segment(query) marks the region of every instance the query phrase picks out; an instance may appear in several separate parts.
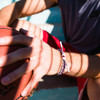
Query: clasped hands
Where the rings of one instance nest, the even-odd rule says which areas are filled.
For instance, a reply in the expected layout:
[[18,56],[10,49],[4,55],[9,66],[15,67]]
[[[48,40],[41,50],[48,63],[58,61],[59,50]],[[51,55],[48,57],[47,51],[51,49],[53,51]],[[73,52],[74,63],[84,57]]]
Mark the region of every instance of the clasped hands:
[[[44,42],[38,37],[34,35],[35,31],[32,35],[32,31],[30,32],[26,31],[22,29],[19,31],[24,34],[23,35],[21,34],[22,35],[13,36],[9,36],[1,38],[0,39],[0,45],[11,45],[20,44],[26,46],[25,48],[20,48],[20,49],[13,52],[7,55],[2,57],[1,59],[0,57],[0,67],[11,64],[14,62],[24,59],[28,58],[31,60],[28,62],[26,62],[17,69],[10,73],[6,76],[4,76],[1,80],[2,84],[7,85],[11,83],[23,75],[28,73],[33,70],[34,70],[34,73],[30,81],[26,87],[23,91],[21,95],[24,96],[26,96],[29,89],[31,88],[31,91],[34,87],[40,80],[44,75],[52,75],[56,73],[52,71],[51,72],[52,60],[53,58],[52,57],[53,53],[52,55],[52,49],[48,44]],[[22,21],[18,21],[19,25],[17,26],[21,25]],[[37,26],[30,26],[30,29],[35,27]],[[8,60],[6,64],[5,61],[6,63],[6,58],[8,58]],[[36,30],[39,31],[39,30],[40,29]],[[27,26],[27,23],[26,24]]]

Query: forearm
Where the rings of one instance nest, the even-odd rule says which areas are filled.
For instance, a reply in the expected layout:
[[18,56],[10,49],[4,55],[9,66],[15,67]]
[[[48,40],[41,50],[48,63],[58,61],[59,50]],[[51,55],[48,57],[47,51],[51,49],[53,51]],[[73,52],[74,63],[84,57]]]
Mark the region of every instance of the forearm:
[[[28,16],[34,14],[38,13],[53,6],[57,3],[57,0],[26,0],[26,1],[20,15],[20,17]],[[20,10],[20,9],[19,8],[19,10]]]
[[[88,55],[79,53],[65,52],[64,52],[66,56],[66,61],[69,66],[70,64],[70,72],[67,72],[67,66],[66,66],[64,74],[77,77],[93,78],[99,78],[100,76],[100,54],[96,55]],[[53,62],[53,63],[53,67],[52,67],[51,69],[52,72],[54,69],[52,71],[52,68],[55,67],[53,68],[57,68],[55,70],[57,71],[55,71],[57,74],[60,69],[62,64],[62,58],[59,53],[58,51],[54,54],[55,56],[52,62]]]
[[[66,72],[64,73],[72,76],[80,77],[84,77],[89,78],[87,77],[94,78],[100,77],[100,56],[94,55],[89,55],[78,53],[66,53],[66,63],[67,61],[71,66],[70,65],[71,69],[71,72],[70,73],[66,73]],[[67,60],[68,58],[68,61]]]
[[13,3],[8,6],[3,8],[3,9],[0,10],[0,24],[3,25],[9,25],[16,19],[20,17],[28,16],[42,11],[46,9],[51,7],[57,3],[56,0],[21,0],[17,2],[15,2]]
[[[87,55],[79,52],[81,51],[77,50],[74,48],[68,43],[63,43],[63,49],[66,56],[66,61],[68,64],[69,66],[70,64],[70,70],[71,70],[68,74],[66,70],[67,68],[65,70],[64,74],[65,74],[77,77],[83,77],[87,78],[91,77],[92,78],[96,78],[100,77],[100,54],[94,55]],[[56,49],[52,49],[55,50],[53,54],[54,58],[53,56],[53,66],[51,67],[51,71],[49,72],[51,72],[55,69],[56,71],[53,72],[57,72],[55,73],[56,75],[58,71],[59,73],[58,69],[59,71],[61,67],[62,58],[60,52],[57,50],[61,48],[60,41],[55,37],[49,34],[45,31],[43,33],[43,41],[47,43],[52,47]],[[78,53],[75,53],[76,52]],[[53,68],[54,66],[54,69]]]
[[7,6],[0,10],[0,25],[7,25],[11,24],[14,20],[14,19],[18,18],[17,11],[17,7],[16,3],[12,3],[11,5]]

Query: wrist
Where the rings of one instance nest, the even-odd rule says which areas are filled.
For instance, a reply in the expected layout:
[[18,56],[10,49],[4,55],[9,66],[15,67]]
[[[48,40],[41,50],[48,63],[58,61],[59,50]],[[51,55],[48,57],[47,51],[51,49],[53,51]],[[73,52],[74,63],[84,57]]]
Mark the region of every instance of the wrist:
[[62,62],[62,58],[60,52],[57,50],[53,48],[52,49],[52,55],[51,53],[52,57],[52,62],[51,67],[48,73],[48,75],[53,75],[58,74],[59,71],[61,67]]

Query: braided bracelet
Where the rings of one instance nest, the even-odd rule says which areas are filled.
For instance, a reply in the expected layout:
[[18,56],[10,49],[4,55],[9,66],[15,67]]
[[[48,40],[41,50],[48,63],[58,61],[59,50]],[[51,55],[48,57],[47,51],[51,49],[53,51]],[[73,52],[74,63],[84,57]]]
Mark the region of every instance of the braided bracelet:
[[65,69],[66,66],[67,68],[67,72],[70,72],[70,70],[69,66],[66,62],[66,58],[64,53],[63,50],[63,46],[61,40],[60,43],[61,49],[58,50],[61,52],[62,58],[63,59],[61,68],[58,74],[58,75],[62,75]]

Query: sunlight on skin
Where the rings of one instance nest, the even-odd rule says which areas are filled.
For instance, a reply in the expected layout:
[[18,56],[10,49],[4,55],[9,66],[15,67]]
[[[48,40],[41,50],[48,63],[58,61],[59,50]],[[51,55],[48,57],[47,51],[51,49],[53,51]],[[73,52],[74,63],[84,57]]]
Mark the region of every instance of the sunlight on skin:
[[[83,76],[86,72],[88,70],[88,66],[89,66],[89,59],[87,55],[85,55],[84,56],[80,54],[80,65],[82,67],[78,68],[78,71],[75,76]],[[76,63],[77,63],[77,59],[76,59]],[[75,69],[76,70],[77,68]],[[85,61],[83,62],[83,61]],[[84,62],[85,62],[85,63]]]
[[[70,71],[71,69],[71,73],[66,73],[66,69],[65,72],[65,74],[78,77],[82,76],[80,77],[84,76],[88,69],[89,63],[89,59],[87,55],[81,54],[83,55],[79,54],[76,55],[76,53],[71,53],[71,52],[68,54],[66,54],[67,62],[70,66],[71,65],[70,69],[71,67]],[[69,59],[68,57],[69,55]],[[77,68],[76,66],[77,64]],[[76,58],[78,59],[75,59]],[[78,61],[79,60],[81,61]]]
[[[21,0],[20,2],[13,3],[0,10],[0,18],[3,20],[0,20],[0,24],[3,25],[10,25],[15,19],[19,17],[19,15],[25,4],[25,0]],[[19,7],[21,8],[19,12],[18,13],[18,8],[21,1],[22,5]],[[5,12],[5,13],[4,14],[4,12]],[[9,13],[9,14],[8,15],[8,13]]]
[[[13,37],[12,37],[4,36],[6,37],[1,37],[0,40],[0,45],[4,45],[5,44],[6,45],[12,43]],[[9,39],[8,40],[8,38],[9,38]]]
[[20,17],[30,16],[30,15],[41,12],[42,11],[53,6],[53,5],[57,4],[57,1],[55,0],[21,0],[17,2],[15,2],[4,8],[0,10],[0,19],[3,19],[1,20],[0,20],[0,24],[3,25],[11,25],[15,19],[19,18]]
[[26,35],[33,37],[35,36],[40,38],[42,41],[43,36],[43,32],[42,29],[41,29],[35,25],[32,24],[27,21],[23,20],[17,20],[10,26],[13,28],[19,31],[20,31]]
[[[67,73],[65,72],[67,75],[83,77],[88,77],[89,75],[89,78],[92,74],[95,75],[95,73],[90,73],[89,70],[91,70],[93,72],[92,70],[94,69],[90,69],[89,61],[90,59],[87,55],[83,54],[82,55],[80,54],[75,55],[77,54],[75,53],[67,53],[65,52],[67,60],[67,61],[71,66],[72,67],[71,72],[72,73]],[[34,33],[34,36],[35,34],[40,31],[36,31],[39,30],[40,30],[39,28],[35,29],[37,27],[27,22],[22,21],[18,21],[17,23],[18,24],[14,26],[14,24],[11,26],[13,26],[19,30],[20,30],[20,28],[26,29],[25,28],[29,30],[27,31],[28,30],[21,30],[23,33],[31,36],[31,34],[32,34],[32,37]],[[62,62],[61,59],[61,54],[56,52],[59,52],[57,51],[59,50],[55,51],[55,50],[53,51],[55,55],[57,53],[58,54],[51,59],[55,59],[56,61],[51,63],[53,64],[52,65],[54,66],[52,66],[50,71],[49,71],[48,75],[52,75],[52,70],[54,73],[58,73],[60,69],[60,67],[56,67],[59,66],[61,66],[61,62]],[[22,71],[20,75],[22,75],[22,73],[29,73],[28,72],[29,72],[36,67],[38,67],[35,65],[38,65],[38,62],[35,61],[35,59],[38,59],[37,55],[35,58],[34,56],[31,60],[31,61],[25,69],[25,64],[24,67],[24,72],[23,72]],[[25,95],[24,91],[27,91],[28,93],[28,88],[31,88],[30,85],[32,83],[32,87],[34,87],[35,83],[36,83],[35,80],[32,82],[30,82],[30,83],[27,87],[23,92],[22,94]],[[15,76],[11,74],[9,75],[12,77],[12,80],[8,82],[11,82],[15,80],[13,79],[16,79],[21,76],[18,76],[15,75],[16,78],[15,78],[11,76]],[[15,40],[17,40],[16,43],[18,42],[20,43],[23,42],[22,37],[20,39],[16,38],[18,39],[12,39]],[[35,31],[34,30],[33,33],[30,34],[31,31],[29,31],[32,27]],[[57,64],[60,64],[56,66],[55,68],[54,64],[55,66],[55,62],[57,62],[60,61],[60,63]],[[30,45],[38,46],[37,45],[36,43],[39,43],[35,41],[35,43],[35,45],[33,41],[33,44]],[[5,39],[10,41],[7,42],[9,43],[13,40],[11,39],[11,41],[8,39],[7,38]],[[92,64],[94,60],[92,58],[91,62],[92,60]],[[27,24],[27,28],[26,27],[24,24]],[[19,71],[17,72],[13,72],[15,73],[19,73]],[[27,39],[24,39],[28,41],[28,37]],[[26,42],[22,43],[24,44],[25,43],[26,45]],[[23,66],[20,68],[23,69]],[[44,74],[41,75],[41,76],[42,77]],[[38,81],[41,79],[40,77]],[[46,60],[41,61],[43,62]],[[38,34],[37,38],[39,36]],[[20,40],[22,42],[19,42]],[[60,55],[59,56],[59,57],[56,56]],[[33,63],[34,61],[36,62],[34,63]],[[49,64],[45,65],[48,66],[48,65]],[[28,33],[26,32],[30,32]],[[41,34],[40,32],[39,34]],[[29,44],[31,43],[27,43]],[[26,54],[25,52],[24,54]],[[37,77],[39,77],[38,75]],[[7,79],[9,79],[8,77]],[[81,60],[78,60],[79,59]],[[70,63],[71,61],[71,64]],[[27,71],[26,70],[27,68]],[[36,79],[37,81],[37,78]]]
[[[32,48],[33,49],[24,50],[26,49],[21,50],[20,54],[22,54],[21,58],[20,56],[17,52],[16,56],[18,56],[17,59],[17,61],[20,57],[20,59],[24,59],[23,57],[29,58],[33,57],[32,58],[29,62],[24,64],[18,69],[8,75],[5,80],[6,82],[8,79],[8,82],[3,83],[2,79],[1,82],[6,85],[12,82],[18,78],[22,75],[27,73],[31,71],[31,70],[35,70],[34,71],[33,77],[30,82],[27,86],[22,93],[23,96],[25,96],[28,91],[29,93],[29,89],[32,89],[41,78],[45,75],[53,75],[59,72],[61,64],[62,64],[61,55],[59,51],[52,48],[52,54],[50,49],[49,51],[48,49],[48,45],[39,39],[40,37],[38,38],[39,35],[37,35],[37,40],[36,37],[32,38],[34,33],[34,35],[36,35],[37,34],[35,33],[40,32],[41,29],[36,27],[36,26],[30,24],[30,23],[22,21],[18,21],[17,23],[18,24],[14,26],[16,28],[22,32],[23,32],[23,35],[15,36],[13,37],[16,39],[14,39],[7,37],[6,38],[6,44],[11,44],[13,41],[13,44],[21,44],[29,46],[29,44]],[[68,52],[65,52],[67,60],[67,61],[71,66],[71,72],[69,73],[65,72],[65,74],[73,76],[84,77],[95,77],[96,79],[96,75],[99,74],[98,77],[100,77],[100,73],[98,68],[98,70],[95,70],[97,66],[95,66],[96,59],[98,63],[97,65],[100,65],[100,62],[98,62],[99,58],[96,56],[88,56],[84,54],[79,54],[71,52],[67,53]],[[33,31],[21,30],[20,28],[26,29],[30,30],[32,28],[34,29],[33,33],[29,34]],[[28,34],[32,35],[32,37],[28,37],[24,35],[30,35]],[[48,58],[53,59],[51,60],[53,61],[49,60],[51,62],[48,62]],[[47,54],[47,58],[45,58],[46,56],[46,52],[48,52]],[[12,61],[8,63],[12,63],[14,61],[13,59]],[[42,46],[43,45],[45,46],[44,50]],[[49,63],[50,67],[47,67]],[[24,24],[27,24],[27,29],[26,26]],[[37,48],[41,48],[39,49],[37,51]],[[53,56],[54,57],[49,57],[49,56]],[[44,66],[44,62],[45,60],[45,64]],[[16,73],[20,73],[19,75]],[[42,33],[38,33],[41,34],[43,34]],[[65,71],[67,71],[66,68]],[[43,51],[44,53],[41,52]],[[16,58],[15,56],[13,57]],[[41,69],[41,74],[40,72]],[[39,43],[40,41],[40,45]],[[28,52],[29,50],[29,54]],[[7,58],[9,58],[8,56]],[[40,56],[37,56],[38,55]],[[16,59],[15,60],[16,61]]]
[[[18,69],[8,75],[10,77],[5,77],[7,78],[6,80],[7,82],[7,79],[10,80],[8,83],[12,82],[16,79],[18,78],[25,73],[25,74],[32,70],[33,67],[34,71],[34,74],[32,78],[29,83],[25,89],[22,93],[23,96],[25,96],[28,91],[29,93],[29,89],[33,88],[36,83],[40,80],[42,76],[46,75],[47,73],[52,75],[53,74],[57,73],[58,70],[61,64],[61,57],[59,52],[54,49],[49,47],[49,46],[42,42],[37,40],[35,43],[32,41],[32,44],[28,45],[29,46],[32,46],[32,54],[29,52],[31,51],[29,47],[28,50],[29,48],[28,52],[29,50],[28,56],[25,49],[21,50],[20,53],[21,54],[25,54],[26,58],[30,58],[32,56],[37,56],[38,53],[38,57],[35,58],[35,57],[31,59],[28,65],[26,64],[22,66]],[[71,63],[71,66],[72,68],[70,73],[68,73],[64,72],[68,75],[75,76],[92,78],[93,81],[91,82],[95,82],[98,86],[100,83],[100,81],[96,81],[98,80],[95,78],[99,78],[97,79],[100,80],[100,53],[98,58],[98,56],[91,55],[93,56],[88,55],[88,56],[84,54],[80,55],[82,54],[71,53],[71,56],[69,56],[69,54],[65,52],[68,63]],[[4,8],[0,13],[5,12],[4,16],[6,15],[6,19],[1,21],[0,22],[5,25],[12,23],[16,18],[25,16],[40,12],[41,11],[54,5],[54,2],[50,3],[50,6],[49,4],[49,0],[45,0],[48,2],[43,2],[44,0],[37,0],[26,0],[28,3],[26,3],[24,2],[23,7],[21,2],[22,2],[25,0],[20,0],[22,1],[18,2],[19,6],[17,4],[17,6],[14,3],[10,6],[12,6],[12,9],[11,9],[7,7],[9,11],[12,11],[8,14],[8,12]],[[34,35],[38,37],[41,38],[41,30],[34,26],[34,31],[35,29],[34,33],[33,30],[27,32],[27,35],[30,36],[34,37],[34,41],[35,39],[36,41],[36,37],[35,38]],[[21,27],[23,27],[23,29],[30,30],[30,28],[28,28],[24,25],[27,23],[22,22]],[[12,58],[14,57],[18,59],[16,60],[23,59],[25,59],[21,57],[23,57],[25,57],[22,55],[17,57],[13,56]],[[31,40],[29,42],[27,39],[28,43],[26,42],[22,43],[20,41],[20,44],[23,44],[27,46],[27,45]],[[5,45],[6,44],[9,43],[13,43],[11,41],[6,41]],[[14,58],[13,60],[6,64],[12,63],[12,62],[16,61]],[[19,41],[15,39],[14,39],[15,41],[14,42],[18,43],[19,45]],[[33,64],[33,63],[36,59],[37,61],[36,65]],[[1,65],[4,64],[5,60],[3,60],[4,62],[1,61]],[[14,7],[17,7],[17,10],[19,11],[15,11]],[[0,19],[3,18],[1,14],[0,15]],[[47,58],[45,57],[46,53],[47,52]],[[44,61],[46,62],[45,66],[43,62]],[[45,47],[41,49],[41,47],[44,46],[46,46]],[[33,32],[34,34],[35,35],[29,33],[32,33]],[[52,55],[50,54],[52,50]],[[10,57],[4,58],[1,59],[9,58]],[[19,71],[21,73],[18,75]],[[39,45],[38,42],[41,42]],[[40,48],[38,51],[37,48]],[[32,3],[32,5],[34,6],[31,6],[31,3]],[[19,54],[18,52],[15,54]],[[48,57],[49,59],[49,61],[48,63]],[[24,39],[26,40],[25,36]],[[7,15],[8,15],[9,15],[8,18]],[[22,42],[23,42],[23,40],[21,40]],[[49,49],[49,50],[47,49],[48,47]],[[100,90],[100,89],[98,90],[99,92]],[[33,3],[32,2],[34,1],[34,3]],[[43,6],[38,6],[41,5]],[[32,7],[33,9],[30,8]],[[10,39],[12,40],[11,37]],[[50,59],[49,57],[48,56],[50,56]],[[52,61],[50,60],[53,59]],[[41,69],[41,74],[40,72]],[[50,0],[52,1],[54,0]],[[7,40],[7,36],[6,39]],[[38,47],[37,45],[38,43]],[[42,46],[40,45],[42,44]],[[17,58],[19,57],[19,59]],[[71,61],[70,59],[71,57]],[[49,63],[49,65],[47,64]],[[42,67],[43,65],[43,69]],[[91,87],[93,87],[92,85]],[[26,90],[26,94],[25,92]],[[38,2],[39,1],[39,4]],[[30,24],[29,25],[30,27]],[[37,51],[39,52],[36,52]],[[50,67],[47,67],[48,66]],[[51,69],[53,70],[50,70]],[[26,71],[27,70],[29,71]],[[10,79],[11,77],[11,80]],[[3,84],[3,81],[2,82]]]

